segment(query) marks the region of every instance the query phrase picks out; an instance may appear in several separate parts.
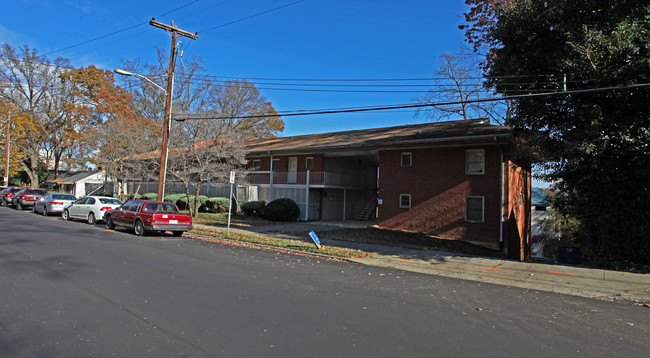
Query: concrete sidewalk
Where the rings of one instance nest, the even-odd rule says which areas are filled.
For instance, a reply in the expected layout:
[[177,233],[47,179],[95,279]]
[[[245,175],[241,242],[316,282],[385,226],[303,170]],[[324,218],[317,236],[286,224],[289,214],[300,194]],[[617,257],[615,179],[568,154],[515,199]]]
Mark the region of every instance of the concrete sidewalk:
[[[389,246],[366,244],[335,240],[321,240],[323,245],[358,249],[368,252],[371,256],[348,260],[362,264],[392,268],[421,273],[528,289],[601,299],[643,304],[650,304],[650,274],[638,274],[581,267],[531,262],[523,262],[483,257],[477,257],[439,251],[408,249]],[[238,227],[229,229],[233,232],[262,234],[267,236],[307,241],[311,238],[299,236],[306,232],[333,230],[345,228],[369,226],[367,222],[353,222],[307,222],[245,228]],[[209,227],[225,231],[227,228]]]

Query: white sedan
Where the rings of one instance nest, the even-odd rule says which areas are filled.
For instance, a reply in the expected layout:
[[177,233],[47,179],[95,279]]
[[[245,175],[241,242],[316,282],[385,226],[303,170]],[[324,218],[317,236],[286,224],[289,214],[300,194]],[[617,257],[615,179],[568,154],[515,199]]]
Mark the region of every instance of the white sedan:
[[81,219],[86,221],[90,224],[94,224],[98,221],[103,220],[105,211],[119,207],[122,203],[120,200],[108,197],[92,196],[84,197],[77,200],[69,206],[64,209],[62,216],[64,220]]

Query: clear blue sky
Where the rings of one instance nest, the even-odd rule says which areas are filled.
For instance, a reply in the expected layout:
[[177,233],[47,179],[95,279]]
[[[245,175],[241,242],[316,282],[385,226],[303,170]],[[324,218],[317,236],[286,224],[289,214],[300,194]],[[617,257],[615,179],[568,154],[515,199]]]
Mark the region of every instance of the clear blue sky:
[[[14,46],[28,45],[51,58],[58,56],[69,58],[76,67],[92,65],[107,69],[119,67],[122,60],[138,58],[154,62],[156,46],[169,50],[171,39],[166,32],[148,25],[151,18],[167,24],[173,21],[180,29],[199,33],[198,40],[180,39],[185,58],[200,56],[209,75],[249,78],[282,79],[286,81],[255,80],[263,95],[280,111],[402,104],[412,103],[414,98],[423,94],[397,91],[425,91],[428,87],[301,87],[302,91],[271,89],[276,88],[295,88],[288,79],[396,79],[431,78],[438,65],[438,57],[444,53],[458,53],[463,43],[463,32],[458,29],[467,8],[463,0],[303,0],[213,0],[101,1],[79,0],[13,0],[3,2],[3,19],[0,25],[0,43],[8,43]],[[286,117],[284,136],[428,122],[424,116],[415,119],[412,111],[397,111]],[[390,91],[370,93],[321,91],[341,89]],[[87,43],[83,43],[114,32],[118,33]],[[431,82],[406,82],[423,85]],[[327,82],[309,82],[313,84],[332,84]],[[283,83],[283,86],[267,83]]]
[[[468,9],[463,0],[285,0],[130,0],[13,0],[2,3],[3,18],[0,24],[0,42],[18,46],[27,45],[52,59],[57,56],[68,57],[77,68],[92,65],[106,69],[118,68],[123,61],[138,58],[154,63],[157,47],[169,50],[171,41],[166,31],[147,25],[151,17],[168,25],[172,20],[180,29],[199,33],[198,40],[180,39],[185,58],[201,57],[209,75],[252,79],[278,111],[306,110],[393,105],[414,103],[414,98],[422,95],[429,87],[314,87],[290,85],[296,83],[333,84],[321,81],[307,82],[287,79],[413,79],[434,77],[442,53],[458,53],[465,44],[463,33],[457,26],[464,23],[463,13]],[[412,110],[396,110],[377,112],[285,117],[285,136],[420,123],[429,121],[425,116],[415,117]],[[428,85],[427,81],[401,82],[348,82],[344,84],[409,84]],[[366,90],[387,92],[328,92],[332,90]],[[549,186],[535,181],[534,185]],[[302,89],[297,91],[276,88]]]

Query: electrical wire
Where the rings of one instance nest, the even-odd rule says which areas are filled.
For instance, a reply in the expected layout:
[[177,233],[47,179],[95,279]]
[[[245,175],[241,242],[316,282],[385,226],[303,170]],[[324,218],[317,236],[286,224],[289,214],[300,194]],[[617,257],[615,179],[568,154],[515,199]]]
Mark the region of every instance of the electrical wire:
[[225,119],[263,118],[279,116],[285,117],[290,116],[299,116],[363,112],[401,109],[429,107],[488,102],[503,101],[519,99],[556,96],[588,93],[609,91],[640,88],[650,86],[650,83],[632,85],[576,90],[557,92],[550,92],[531,94],[516,95],[461,101],[455,101],[431,103],[384,106],[380,107],[371,107],[351,109],[335,110],[317,110],[309,112],[294,112],[271,115],[255,115],[220,117],[210,117],[206,116],[196,117],[185,117],[175,118],[176,121],[214,119],[218,120]]
[[304,1],[305,0],[300,0],[280,6],[252,15],[236,20],[221,25],[215,26],[198,32],[201,33],[209,31],[227,26],[240,22],[265,14],[284,8],[297,4]]
[[[148,22],[144,22],[119,30],[88,40],[72,45],[68,46],[64,48],[49,52],[41,56],[46,56],[63,51],[83,45],[92,42],[115,35],[138,27],[143,26],[148,24]],[[179,10],[199,1],[200,0],[195,0],[172,10],[165,12],[157,17],[162,17]]]

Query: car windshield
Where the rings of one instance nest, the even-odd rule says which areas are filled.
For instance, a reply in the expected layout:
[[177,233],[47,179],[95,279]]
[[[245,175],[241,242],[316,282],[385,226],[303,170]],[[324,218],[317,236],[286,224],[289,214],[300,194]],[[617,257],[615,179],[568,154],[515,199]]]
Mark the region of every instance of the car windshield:
[[156,212],[178,213],[178,209],[177,208],[174,204],[168,203],[147,203],[143,211]]
[[34,189],[30,190],[26,190],[24,194],[29,195],[44,195],[48,192],[46,190],[38,189]]
[[76,200],[75,196],[68,194],[52,194],[52,199],[63,200]]
[[120,205],[123,203],[117,199],[111,198],[99,198],[100,203],[103,204],[111,204]]

